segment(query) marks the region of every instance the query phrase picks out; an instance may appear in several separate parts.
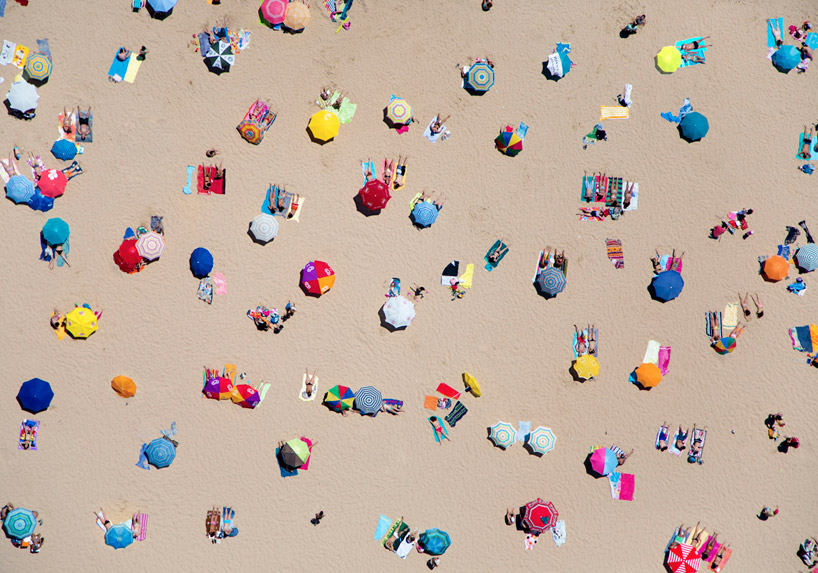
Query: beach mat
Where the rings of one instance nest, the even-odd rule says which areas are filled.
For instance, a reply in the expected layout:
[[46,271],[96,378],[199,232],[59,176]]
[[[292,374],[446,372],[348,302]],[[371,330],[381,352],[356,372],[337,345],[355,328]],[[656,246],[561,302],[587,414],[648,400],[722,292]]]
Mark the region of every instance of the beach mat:
[[444,383],[440,383],[437,388],[437,392],[449,398],[455,399],[456,400],[460,398],[461,392],[456,390]]
[[[674,432],[672,439],[668,442],[668,451],[679,457],[681,456],[682,450],[677,449],[675,445],[677,440],[679,436],[679,429],[677,428]],[[683,445],[686,447],[690,439],[689,433],[687,437],[684,441]]]
[[722,315],[722,331],[728,333],[738,326],[740,314],[741,314],[740,304],[737,302],[732,302],[727,304]]
[[[623,181],[623,186],[627,187],[632,184],[633,184],[632,194],[631,201],[626,208],[623,203],[622,207],[624,211],[633,211],[637,210],[638,206],[639,190],[639,185],[637,182],[633,182]],[[624,195],[624,189],[623,191],[623,197]]]
[[612,472],[608,477],[611,490],[611,498],[616,499],[629,501],[633,500],[635,484],[635,475],[616,472]]
[[68,115],[70,127],[70,131],[66,133],[62,128],[64,117],[63,113],[58,113],[58,122],[57,126],[58,140],[65,139],[74,142],[75,140],[76,125],[77,119],[75,112],[69,111]]
[[120,61],[117,57],[118,52],[121,47],[115,52],[113,62],[110,67],[108,72],[108,76],[113,77],[117,76],[120,79],[117,81],[123,81],[127,72],[130,60]]
[[313,391],[311,396],[307,396],[306,391],[306,373],[302,375],[302,383],[300,391],[298,396],[301,401],[313,401],[318,393],[318,385],[319,379],[317,376],[313,376]]
[[780,35],[783,41],[785,32],[783,22],[783,18],[779,18],[775,19],[770,19],[773,21],[769,24],[765,23],[767,34],[767,47],[776,47],[775,38],[771,29],[770,24],[778,30]]
[[798,149],[796,155],[796,159],[803,161],[807,161],[818,160],[818,136],[813,135],[813,139],[811,145],[809,149],[810,155],[809,159],[805,159],[798,156],[798,152],[799,153],[804,143],[804,136],[803,131],[799,136],[799,140]]
[[600,106],[600,116],[599,120],[602,121],[608,119],[628,119],[630,108],[623,106]]
[[813,50],[818,49],[818,33],[811,32],[807,34],[806,42],[806,46]]
[[[580,201],[586,203],[594,202],[596,193],[596,176],[583,176],[582,188],[581,190]],[[585,198],[586,189],[586,185],[590,185],[592,189],[593,194],[591,199],[589,200]]]
[[277,462],[279,466],[281,478],[282,477],[284,478],[298,475],[298,470],[289,471],[285,468],[281,462],[280,453],[280,448],[276,447],[275,453]]
[[123,78],[125,82],[132,84],[134,81],[141,65],[143,62],[136,57],[138,56],[132,53],[129,58],[125,76]]
[[624,258],[621,239],[606,239],[607,256],[617,270],[624,268]]
[[307,445],[309,452],[310,452],[306,461],[299,469],[306,471],[309,469],[310,464],[312,460],[311,456],[311,452],[313,447],[313,442],[309,439],[301,435],[300,440]]
[[437,409],[437,404],[438,400],[436,396],[430,396],[426,395],[424,401],[424,408],[434,411],[438,410]]
[[392,520],[382,514],[381,513],[374,537],[375,540],[381,540],[384,536],[392,524]]
[[[684,40],[675,43],[675,47],[683,54],[694,54],[700,56],[704,61],[705,57],[704,51],[707,51],[707,47],[703,47],[698,49],[682,51],[682,45],[689,43],[702,40],[704,37],[695,37]],[[688,67],[694,65],[699,64],[704,62],[686,61],[683,57],[680,68]]]
[[147,535],[147,531],[148,515],[144,513],[138,513],[137,516],[140,526],[140,531],[135,540],[138,541],[144,541]]
[[458,422],[461,421],[468,411],[468,409],[459,401],[457,401],[452,410],[444,419],[452,428],[455,427]]
[[441,126],[439,131],[435,134],[432,134],[431,127],[438,118],[436,115],[429,123],[426,128],[423,135],[428,140],[433,143],[437,142],[445,132],[447,128],[446,128],[445,124]]
[[74,121],[75,121],[74,135],[74,139],[75,143],[79,144],[83,144],[93,142],[93,112],[88,114],[88,124],[90,129],[90,133],[83,140],[76,132],[76,128],[79,124],[79,117],[75,115]]
[[[508,252],[508,248],[507,245],[499,240],[498,239],[486,253],[484,257],[484,261],[486,262],[485,269],[490,272],[496,268]],[[499,247],[502,252],[497,261],[493,262],[489,261],[489,254]]]
[[26,450],[23,446],[24,441],[25,430],[27,426],[33,429],[31,431],[32,436],[30,444],[29,450],[37,451],[37,444],[40,421],[26,419],[21,422],[18,443],[18,450]]

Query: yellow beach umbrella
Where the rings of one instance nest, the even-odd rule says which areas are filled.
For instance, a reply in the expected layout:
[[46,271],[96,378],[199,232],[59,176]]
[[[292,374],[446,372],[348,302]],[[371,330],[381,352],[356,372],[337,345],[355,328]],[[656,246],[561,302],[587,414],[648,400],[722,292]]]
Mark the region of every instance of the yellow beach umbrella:
[[600,365],[595,357],[587,354],[586,354],[579,357],[574,364],[574,369],[578,377],[584,379],[590,379],[598,375],[600,370]]
[[284,26],[294,31],[299,31],[304,29],[310,21],[311,16],[309,7],[300,2],[290,2],[286,8],[284,19]]
[[681,52],[675,46],[664,46],[656,56],[657,65],[663,72],[670,73],[674,72],[681,66],[682,60]]
[[482,396],[480,385],[474,377],[469,374],[464,372],[463,377],[464,382],[467,388],[472,394],[473,396],[478,397]]
[[317,140],[325,142],[337,136],[340,125],[340,121],[337,115],[325,110],[314,113],[309,122],[308,128],[313,137]]
[[66,331],[74,338],[86,338],[95,332],[98,328],[96,315],[90,310],[84,307],[76,307],[66,315],[65,324]]

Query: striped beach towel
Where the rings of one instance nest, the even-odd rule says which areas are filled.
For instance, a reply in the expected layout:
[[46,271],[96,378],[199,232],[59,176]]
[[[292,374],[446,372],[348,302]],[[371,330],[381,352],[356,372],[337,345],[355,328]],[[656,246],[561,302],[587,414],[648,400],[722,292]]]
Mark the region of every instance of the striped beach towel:
[[624,268],[624,258],[621,239],[606,239],[607,256],[614,266],[618,269]]
[[455,405],[450,413],[445,417],[445,421],[452,427],[455,427],[456,423],[459,422],[468,411],[466,407],[462,403],[458,401]]
[[629,107],[621,106],[600,106],[600,121],[608,119],[629,119]]
[[147,533],[147,529],[148,515],[144,513],[138,513],[137,516],[140,525],[140,529],[139,533],[135,539],[138,541],[142,541],[146,539]]

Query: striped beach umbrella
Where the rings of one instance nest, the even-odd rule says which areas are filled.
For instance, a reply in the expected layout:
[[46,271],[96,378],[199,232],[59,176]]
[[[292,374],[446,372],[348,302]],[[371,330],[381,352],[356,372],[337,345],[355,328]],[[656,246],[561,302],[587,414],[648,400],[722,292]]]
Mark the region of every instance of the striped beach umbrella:
[[523,523],[531,533],[542,534],[545,530],[553,528],[556,524],[558,516],[559,515],[552,502],[546,502],[539,498],[534,501],[530,502],[525,505],[522,519]]
[[599,374],[600,368],[599,364],[596,358],[593,356],[586,354],[578,357],[573,366],[575,372],[580,379],[590,380]]
[[261,5],[260,10],[260,14],[263,19],[272,25],[278,25],[283,23],[285,18],[288,3],[287,0],[264,0]]
[[556,437],[551,429],[551,428],[540,426],[530,433],[526,442],[529,446],[531,453],[541,456],[551,451],[555,447]]
[[516,438],[516,430],[510,423],[500,421],[491,427],[489,437],[492,442],[497,446],[503,449],[507,449],[509,446],[513,445]]
[[410,104],[403,98],[393,98],[387,106],[386,116],[394,125],[401,125],[408,124],[412,119],[413,110]]
[[464,83],[464,89],[478,93],[485,93],[493,86],[495,78],[494,70],[487,63],[476,63],[469,68]]
[[204,395],[208,398],[216,400],[224,400],[232,398],[234,387],[230,378],[222,377],[213,377],[206,381],[203,391]]
[[20,388],[17,395],[17,399],[22,409],[35,414],[47,409],[54,397],[54,392],[48,382],[38,378],[33,378],[23,383]]
[[391,197],[389,188],[385,183],[378,179],[374,179],[366,183],[360,190],[358,194],[362,204],[372,211],[379,211],[383,209]]
[[204,56],[204,60],[209,70],[214,73],[219,74],[223,72],[229,72],[230,68],[234,62],[234,54],[231,45],[227,42],[220,40],[216,43],[211,45],[209,49]]
[[682,543],[678,543],[669,550],[667,558],[667,564],[672,573],[698,573],[701,562],[701,556],[695,547]]
[[150,261],[156,260],[162,255],[166,245],[163,235],[150,230],[149,232],[142,234],[136,242],[136,249],[142,257]]
[[83,339],[87,338],[98,329],[97,318],[93,311],[81,306],[77,306],[66,315],[65,320],[65,330],[74,338],[78,338]]
[[46,81],[52,71],[52,61],[46,56],[39,53],[34,53],[27,56],[24,71],[24,77],[30,81],[42,83]]
[[35,530],[37,523],[37,518],[32,511],[24,508],[16,508],[8,512],[3,523],[3,528],[8,536],[14,539],[23,539],[31,535]]
[[402,296],[394,296],[387,299],[382,308],[385,322],[395,328],[404,328],[411,324],[415,316],[415,307],[413,302]]
[[258,122],[251,120],[243,120],[237,127],[237,129],[243,138],[247,141],[253,144],[258,144],[262,141],[264,134],[264,129]]
[[117,524],[112,526],[105,532],[105,543],[115,549],[118,549],[126,547],[134,541],[132,529],[124,524]]
[[808,244],[801,246],[795,254],[795,260],[798,266],[803,270],[809,272],[816,270],[818,267],[818,246],[814,243],[808,243]]
[[536,284],[542,294],[552,297],[563,291],[566,285],[566,281],[564,273],[560,270],[554,267],[548,267],[538,274],[536,281]]
[[239,405],[244,408],[253,409],[260,403],[260,396],[257,390],[252,386],[245,384],[235,385],[232,391],[231,397],[231,401]]
[[68,224],[60,218],[50,218],[44,225],[41,231],[44,240],[51,246],[55,246],[63,244],[67,241],[70,235],[70,229]]
[[262,243],[266,243],[274,239],[279,234],[279,222],[277,218],[272,215],[261,213],[253,217],[250,227],[250,232],[256,240]]
[[6,197],[8,198],[17,204],[27,203],[35,193],[34,183],[26,177],[21,175],[13,175],[9,180],[5,187],[6,191]]
[[326,262],[316,260],[307,263],[302,270],[301,283],[308,293],[320,296],[328,291],[334,286],[335,278],[335,272]]
[[289,29],[295,31],[301,31],[308,25],[311,19],[311,16],[309,8],[306,4],[298,1],[291,1],[286,7],[283,24]]
[[327,392],[324,401],[325,404],[330,408],[337,411],[342,411],[353,407],[355,397],[355,393],[348,387],[340,385],[336,385]]
[[149,443],[145,451],[145,455],[149,463],[153,465],[157,468],[164,468],[170,466],[175,458],[176,452],[176,446],[168,439],[163,437],[155,439]]
[[383,404],[382,393],[372,386],[366,386],[359,389],[355,394],[355,407],[363,414],[374,414],[378,412]]
[[439,212],[437,207],[432,203],[425,201],[420,201],[415,206],[411,214],[411,218],[414,224],[424,228],[431,226],[437,219]]
[[22,80],[12,83],[9,91],[6,97],[9,103],[9,107],[13,110],[21,112],[25,112],[36,108],[39,97],[40,97],[35,86]]
[[495,139],[495,146],[500,152],[509,156],[513,157],[523,150],[523,141],[511,126],[506,126]]
[[321,110],[312,115],[308,125],[308,128],[313,138],[321,142],[326,142],[337,136],[340,125],[340,121],[337,115],[327,110]]
[[39,189],[41,194],[48,197],[56,198],[62,195],[65,191],[68,180],[64,173],[60,170],[51,168],[43,171],[37,183]]
[[74,158],[77,154],[77,148],[74,142],[64,139],[60,139],[55,141],[51,149],[52,154],[58,159],[66,161]]

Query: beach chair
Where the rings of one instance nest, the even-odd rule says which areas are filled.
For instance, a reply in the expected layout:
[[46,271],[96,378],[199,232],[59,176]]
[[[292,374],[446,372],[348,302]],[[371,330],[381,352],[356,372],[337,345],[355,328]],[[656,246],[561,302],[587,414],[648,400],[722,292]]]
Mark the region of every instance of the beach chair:
[[700,466],[703,462],[702,456],[706,441],[707,430],[696,427],[693,431],[691,441],[691,450],[693,445],[697,440],[701,440],[701,448],[698,453],[694,453],[691,451],[688,455],[688,463],[698,463]]

